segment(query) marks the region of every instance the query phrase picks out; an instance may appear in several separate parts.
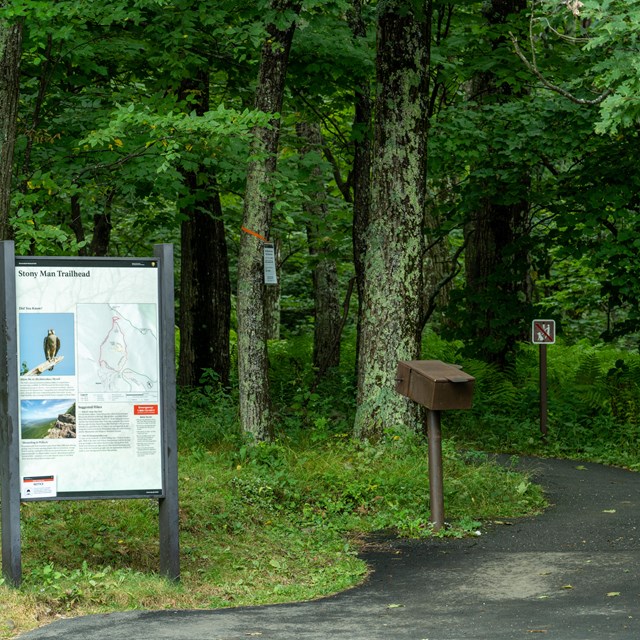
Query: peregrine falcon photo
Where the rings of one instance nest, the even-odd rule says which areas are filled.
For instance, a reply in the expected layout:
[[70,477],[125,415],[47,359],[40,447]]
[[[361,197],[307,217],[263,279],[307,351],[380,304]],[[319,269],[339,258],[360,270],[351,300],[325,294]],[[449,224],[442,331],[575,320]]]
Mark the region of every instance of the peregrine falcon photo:
[[[60,340],[53,329],[48,329],[48,335],[45,337],[43,346],[44,348],[44,353],[47,361],[51,361],[57,354],[60,348]],[[52,366],[49,370],[53,370]]]

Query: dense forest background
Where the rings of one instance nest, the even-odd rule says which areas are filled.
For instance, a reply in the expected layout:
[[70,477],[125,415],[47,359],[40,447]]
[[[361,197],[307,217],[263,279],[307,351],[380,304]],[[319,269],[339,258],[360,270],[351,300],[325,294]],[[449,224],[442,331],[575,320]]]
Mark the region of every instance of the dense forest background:
[[[640,324],[638,119],[640,0],[492,0],[488,1],[346,0],[206,0],[196,3],[180,0],[0,0],[0,233],[23,255],[151,255],[153,243],[175,242],[178,257],[179,385],[238,389],[242,430],[263,441],[274,435],[268,343],[313,334],[313,389],[338,366],[347,341],[354,349],[355,436],[376,440],[391,426],[420,424],[419,408],[394,392],[396,362],[434,355],[422,348],[426,334],[437,334],[458,345],[451,358],[481,360],[498,372],[509,372],[535,318],[555,318],[564,341],[615,342],[635,351]],[[263,245],[266,238],[276,246],[279,285],[263,283]]]

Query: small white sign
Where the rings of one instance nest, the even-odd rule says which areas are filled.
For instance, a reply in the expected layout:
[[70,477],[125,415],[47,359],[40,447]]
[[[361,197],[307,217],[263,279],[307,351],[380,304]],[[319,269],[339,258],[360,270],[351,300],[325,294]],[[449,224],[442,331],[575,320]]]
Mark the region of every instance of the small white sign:
[[275,248],[273,243],[263,243],[264,284],[278,284],[277,275],[275,253]]
[[532,344],[555,344],[556,330],[555,321],[547,319],[537,319],[532,321]]
[[56,477],[53,475],[44,475],[40,476],[30,476],[22,477],[21,488],[21,499],[37,498],[40,499],[50,497],[56,497],[57,493],[56,484]]

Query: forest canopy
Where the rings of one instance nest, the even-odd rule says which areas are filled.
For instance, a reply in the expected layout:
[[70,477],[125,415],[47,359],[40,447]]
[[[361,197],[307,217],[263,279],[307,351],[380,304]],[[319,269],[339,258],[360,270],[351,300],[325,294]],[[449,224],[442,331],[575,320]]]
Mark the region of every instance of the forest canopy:
[[[254,2],[163,0],[1,0],[0,5],[0,231],[22,255],[150,255],[154,242],[176,243],[180,350],[177,382],[188,389],[213,378],[224,387],[239,385],[242,428],[264,441],[274,433],[269,396],[268,340],[309,332],[314,334],[313,360],[318,380],[339,363],[341,344],[350,331],[357,334],[356,436],[376,439],[389,425],[417,426],[420,412],[394,391],[395,363],[420,357],[425,328],[458,342],[460,358],[477,357],[505,371],[535,318],[555,318],[564,340],[617,341],[635,349],[640,326],[638,270],[640,239],[638,145],[640,0],[452,0],[258,0]],[[266,239],[275,245],[279,284],[264,285],[262,259]]]

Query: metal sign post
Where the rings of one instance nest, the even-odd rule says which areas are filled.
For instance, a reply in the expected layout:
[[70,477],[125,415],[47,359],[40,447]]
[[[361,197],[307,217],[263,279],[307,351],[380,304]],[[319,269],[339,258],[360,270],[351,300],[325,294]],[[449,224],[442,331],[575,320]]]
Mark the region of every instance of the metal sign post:
[[433,530],[437,532],[444,526],[444,504],[443,481],[442,449],[441,438],[441,412],[437,410],[427,410],[428,461],[429,469],[430,513],[430,521],[433,526]]
[[532,321],[532,344],[539,344],[539,374],[540,396],[540,431],[543,437],[546,437],[548,429],[547,422],[547,350],[547,345],[555,343],[556,328],[554,320],[542,319]]
[[0,317],[2,321],[2,329],[0,339],[0,415],[0,463],[2,546],[2,573],[8,584],[18,588],[22,580],[20,515],[20,495],[19,450],[20,440],[19,419],[18,384],[16,328],[16,284],[14,272],[15,258],[13,241],[1,241],[0,246]]

